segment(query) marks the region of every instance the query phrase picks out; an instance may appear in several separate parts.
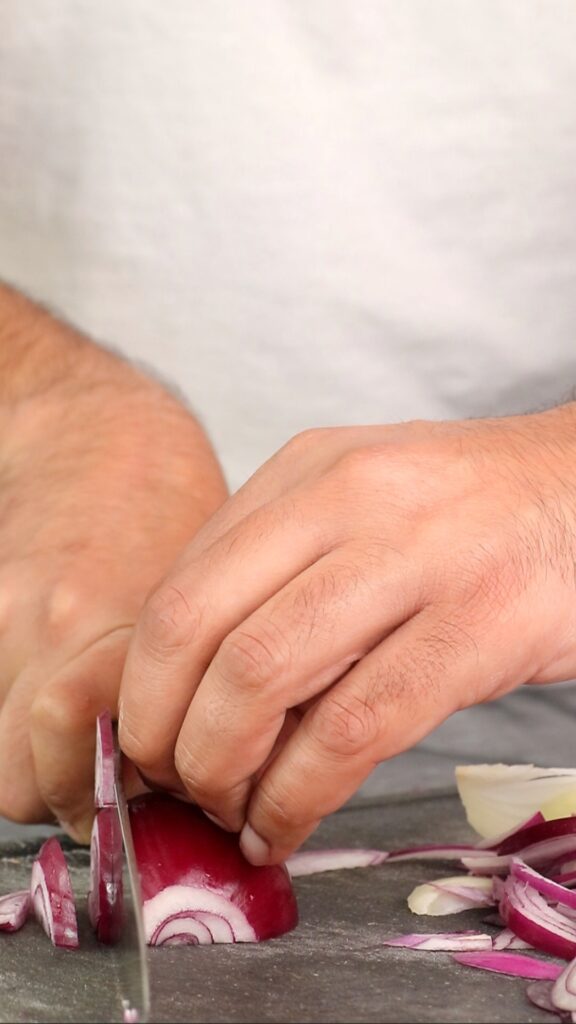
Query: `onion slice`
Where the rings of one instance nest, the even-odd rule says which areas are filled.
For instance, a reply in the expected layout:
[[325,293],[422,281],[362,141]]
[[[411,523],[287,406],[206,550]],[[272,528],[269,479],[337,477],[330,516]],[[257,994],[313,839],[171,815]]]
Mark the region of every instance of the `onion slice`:
[[286,866],[292,878],[334,870],[347,869],[379,865],[388,858],[388,853],[384,851],[371,849],[342,848],[328,849],[299,851],[291,855],[286,862]]
[[570,960],[576,956],[576,924],[570,921],[547,904],[542,895],[529,885],[509,875],[505,883],[503,895],[500,904],[500,913],[505,923],[513,932],[536,948],[555,956]]
[[407,900],[409,908],[413,913],[420,915],[439,916],[456,913],[477,907],[490,906],[495,903],[491,878],[464,875],[442,878],[416,886],[409,895]]
[[542,768],[532,765],[481,764],[477,765],[457,766],[456,771],[456,784],[470,824],[482,837],[488,838],[518,827],[525,819],[539,811],[548,819],[564,816],[576,810],[576,769]]
[[450,844],[446,845],[429,844],[390,851],[387,858],[388,862],[407,860],[462,860],[466,857],[475,860],[482,861],[486,856],[485,852],[470,844]]
[[563,971],[562,965],[521,954],[498,951],[494,951],[480,954],[472,953],[462,953],[454,954],[453,959],[463,965],[495,973],[506,974],[512,976],[533,979],[556,980]]
[[296,926],[298,918],[296,901],[288,871],[285,865],[253,866],[243,857],[237,835],[223,831],[196,807],[163,793],[148,793],[131,799],[129,806],[134,846],[140,876],[146,939],[150,945],[193,943],[257,941],[283,934]]
[[499,951],[515,949],[533,949],[532,944],[519,937],[508,928],[503,928],[498,935],[494,938],[493,947],[494,951]]
[[529,885],[535,889],[549,901],[559,903],[576,910],[576,892],[544,876],[527,865],[520,860],[514,859],[511,865],[510,873],[516,879]]
[[33,908],[37,918],[55,946],[67,948],[76,948],[79,944],[74,898],[68,869],[62,849],[56,837],[51,837],[42,846],[32,866],[31,883],[31,896]]
[[117,807],[104,807],[97,812],[93,823],[90,853],[90,887],[88,895],[88,911],[90,920],[99,941],[109,945],[118,942],[121,934],[123,919],[123,852],[121,831]]
[[97,717],[96,730],[95,783],[94,796],[95,808],[113,807],[116,805],[115,786],[115,779],[116,759],[112,719],[109,711],[105,710]]
[[576,1013],[576,960],[573,960],[562,972],[556,981],[551,991],[551,998],[555,1008],[568,1012],[572,1014]]
[[492,948],[492,941],[491,936],[483,933],[471,931],[463,931],[454,933],[447,932],[443,933],[412,933],[391,937],[383,941],[384,945],[428,951],[437,951],[488,950]]
[[29,890],[22,890],[0,896],[0,931],[10,932],[14,932],[20,929],[24,924],[28,917],[31,905],[31,895]]

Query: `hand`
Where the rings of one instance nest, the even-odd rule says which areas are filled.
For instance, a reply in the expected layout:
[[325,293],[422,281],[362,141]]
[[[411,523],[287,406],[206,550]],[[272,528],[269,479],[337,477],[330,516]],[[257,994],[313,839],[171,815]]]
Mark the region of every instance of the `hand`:
[[576,407],[568,406],[541,414],[489,420],[310,431],[294,439],[270,461],[198,532],[185,554],[145,605],[132,639],[121,689],[120,737],[125,752],[152,778],[174,790],[179,787],[230,829],[241,830],[244,853],[256,864],[280,860],[298,846],[324,816],[344,803],[379,762],[412,746],[453,712],[473,704],[494,699],[524,682],[548,682],[576,675]]
[[[0,813],[24,822],[58,819],[76,839],[87,840],[92,817],[95,717],[104,706],[116,711],[120,680],[131,630],[148,592],[156,585],[195,530],[225,498],[225,487],[216,461],[195,419],[159,385],[112,356],[88,345],[76,354],[73,370],[27,394],[21,374],[18,380],[19,399],[0,408]],[[44,331],[30,308],[27,329],[32,337]],[[67,332],[52,321],[45,329],[65,342]],[[46,348],[44,369],[54,361]]]

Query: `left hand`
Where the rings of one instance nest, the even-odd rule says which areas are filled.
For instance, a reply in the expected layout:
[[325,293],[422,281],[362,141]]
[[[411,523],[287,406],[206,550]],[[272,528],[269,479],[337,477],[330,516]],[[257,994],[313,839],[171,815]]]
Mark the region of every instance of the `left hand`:
[[324,816],[344,803],[379,762],[412,746],[456,710],[499,697],[524,682],[545,683],[576,676],[576,406],[570,405],[543,413],[492,420],[315,430],[299,435],[267,463],[199,532],[180,560],[144,606],[130,646],[121,689],[120,739],[125,752],[153,781],[184,792],[233,830],[241,830],[244,852],[255,864],[282,860],[302,842]]

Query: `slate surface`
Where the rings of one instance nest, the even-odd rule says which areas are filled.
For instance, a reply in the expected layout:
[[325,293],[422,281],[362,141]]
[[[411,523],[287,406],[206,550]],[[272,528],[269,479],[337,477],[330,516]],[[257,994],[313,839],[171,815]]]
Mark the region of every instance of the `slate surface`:
[[[247,1022],[388,1022],[396,1024],[442,1022],[465,1024],[526,1024],[553,1019],[526,1003],[524,981],[474,971],[455,964],[447,953],[420,953],[382,947],[383,937],[403,931],[454,930],[480,926],[482,911],[439,919],[415,918],[406,908],[406,897],[412,886],[425,878],[454,873],[453,865],[407,862],[375,868],[335,872],[295,880],[302,920],[294,933],[261,945],[159,949],[149,951],[154,1022],[240,1024]],[[68,855],[81,914],[81,949],[72,953],[53,949],[35,922],[31,922],[17,935],[0,937],[0,1022],[119,1021],[119,990],[114,951],[98,947],[90,935],[85,915],[83,895],[87,888],[87,852],[71,851]],[[366,845],[390,848],[428,841],[466,841],[470,835],[457,797],[436,794],[413,798],[391,797],[346,808],[325,821],[309,846]],[[31,857],[12,842],[0,848],[0,887],[4,891],[26,885]]]

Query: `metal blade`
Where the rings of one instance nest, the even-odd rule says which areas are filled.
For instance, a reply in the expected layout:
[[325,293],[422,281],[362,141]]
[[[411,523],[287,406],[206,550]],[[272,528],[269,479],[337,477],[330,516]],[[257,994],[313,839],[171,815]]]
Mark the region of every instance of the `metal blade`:
[[146,943],[145,938],[139,876],[135,856],[128,807],[121,780],[121,759],[117,751],[116,767],[115,792],[124,849],[124,867],[123,871],[124,893],[124,918],[121,939],[114,949],[117,956],[117,962],[120,978],[123,1020],[127,1024],[144,1024],[149,1020],[150,1004],[150,993]]

